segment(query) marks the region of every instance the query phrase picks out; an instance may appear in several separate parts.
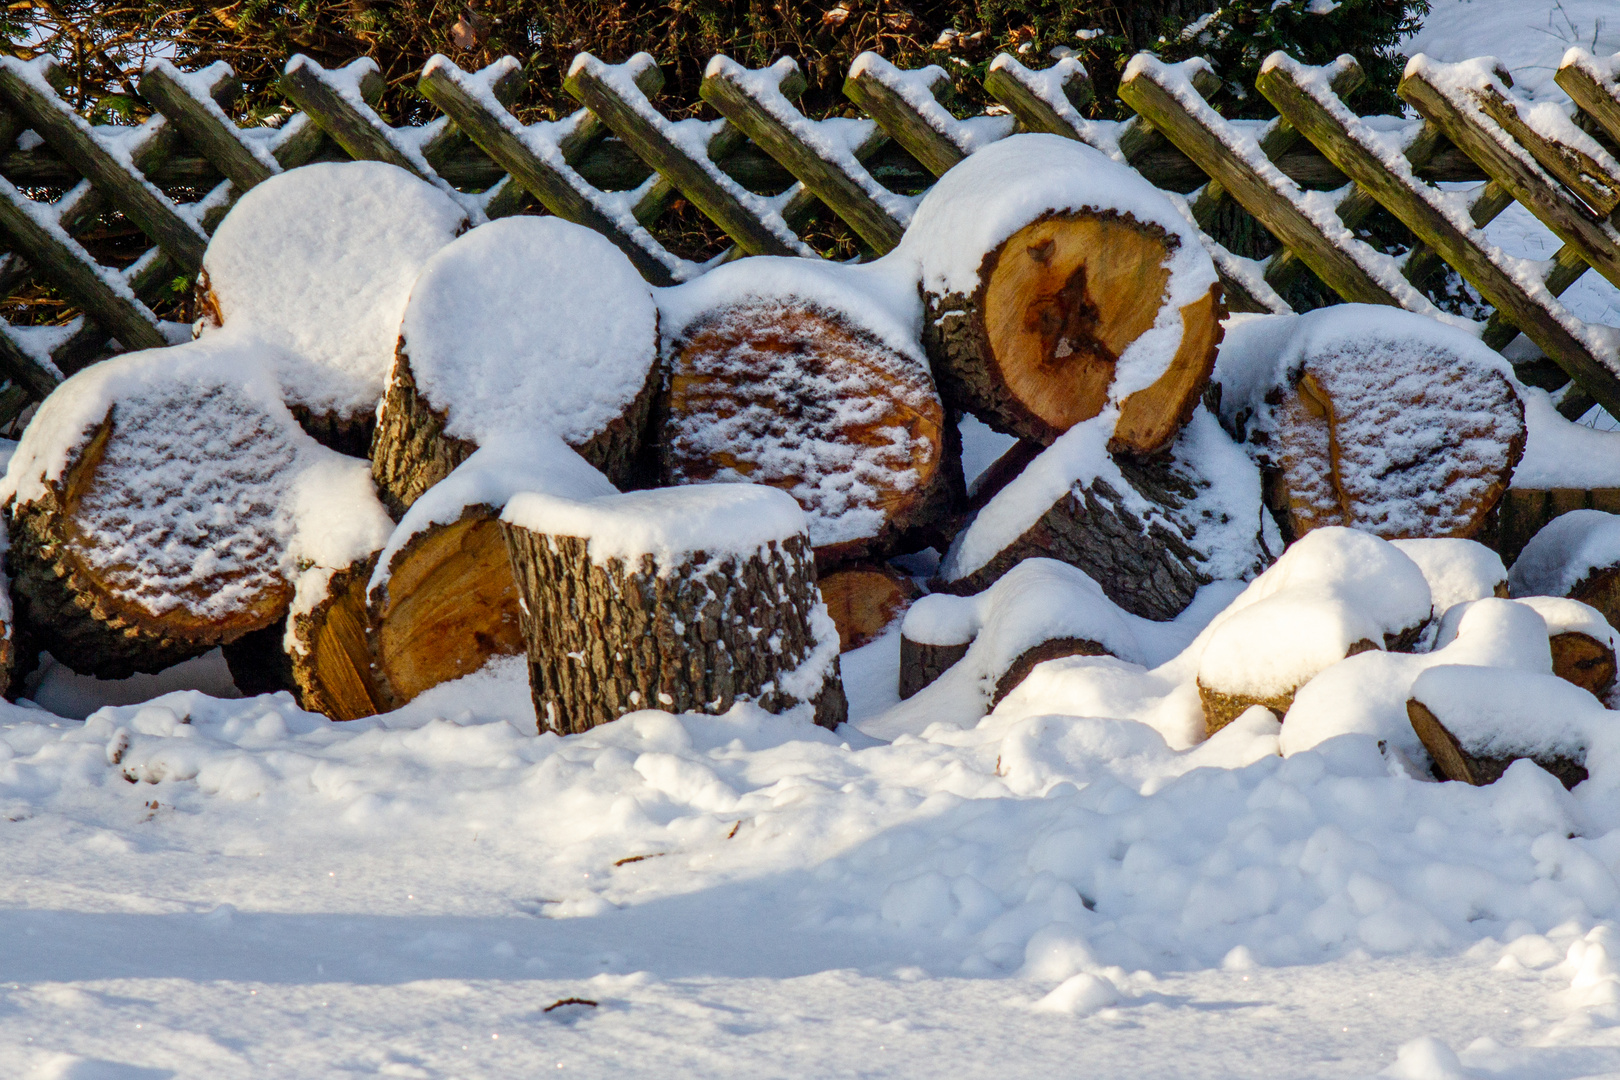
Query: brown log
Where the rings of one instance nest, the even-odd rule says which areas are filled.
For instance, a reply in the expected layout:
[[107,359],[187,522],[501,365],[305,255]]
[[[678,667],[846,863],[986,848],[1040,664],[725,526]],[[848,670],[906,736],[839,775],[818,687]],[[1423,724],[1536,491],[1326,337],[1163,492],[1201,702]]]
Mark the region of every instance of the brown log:
[[368,639],[369,619],[365,591],[377,557],[372,555],[332,575],[321,599],[308,610],[290,615],[292,641],[289,650],[295,694],[301,707],[336,720],[353,720],[389,710],[388,695],[376,678]]
[[833,571],[819,578],[818,588],[839,633],[840,653],[858,648],[876,639],[903,614],[906,608],[922,592],[910,578],[885,566],[873,565],[856,565]]
[[[158,671],[280,620],[294,591],[282,575],[285,539],[277,514],[304,437],[283,410],[278,416],[228,384],[200,385],[181,378],[151,386],[148,393],[119,401],[84,433],[39,427],[40,439],[67,437],[77,444],[59,475],[45,475],[42,493],[11,505],[9,566],[18,616],[40,646],[84,673],[107,679]],[[95,378],[179,349],[111,361],[75,378]]]
[[938,679],[943,673],[965,656],[972,642],[933,644],[915,641],[902,635],[899,674],[899,696],[903,699],[909,698]]
[[[1271,710],[1280,721],[1285,719],[1300,688],[1295,686],[1282,693],[1268,697],[1248,694],[1226,692],[1207,686],[1201,679],[1196,683],[1206,722],[1206,736],[1212,735],[1235,720],[1250,708],[1259,705]],[[1352,644],[1346,652],[1346,658],[1364,652],[1380,649],[1379,645],[1368,639],[1362,639]]]
[[1498,364],[1486,365],[1460,351],[1429,348],[1422,379],[1370,339],[1352,339],[1340,347],[1320,348],[1304,356],[1276,410],[1276,443],[1265,451],[1280,472],[1273,493],[1293,539],[1325,525],[1350,526],[1388,539],[1412,537],[1472,537],[1484,533],[1525,446],[1524,408],[1511,381]]
[[[818,723],[833,728],[847,713],[829,619],[817,624],[814,562],[808,539],[794,522],[750,552],[731,552],[717,528],[713,554],[698,551],[592,558],[590,538],[537,531],[549,518],[531,513],[520,495],[507,509],[501,521],[523,602],[522,619],[537,717],[542,730],[575,734],[642,708],[723,713],[739,700],[752,700],[767,711],[780,712],[809,701]],[[618,495],[593,502],[621,507],[638,521],[664,514],[683,516],[693,504],[691,488],[642,494],[659,496],[655,505]]]
[[[1442,778],[1480,786],[1492,783],[1499,779],[1516,758],[1491,758],[1470,754],[1427,706],[1414,698],[1409,700],[1406,707],[1410,723],[1433,760],[1435,770]],[[1564,756],[1532,756],[1530,760],[1558,779],[1569,790],[1589,777],[1583,762]]]
[[670,379],[661,414],[666,418],[660,445],[660,468],[666,484],[742,481],[773,486],[792,493],[807,513],[819,564],[829,566],[933,543],[962,498],[959,445],[924,362],[896,351],[847,313],[792,298],[745,301],[721,307],[685,327],[669,349]]
[[[1258,495],[1259,477],[1240,449],[1232,445],[1209,414],[1200,414],[1167,453],[1145,458],[1118,456],[1111,475],[1081,475],[1019,535],[1005,539],[997,555],[966,571],[955,556],[979,525],[976,521],[956,537],[933,587],[963,596],[981,592],[1026,558],[1049,557],[1076,566],[1098,581],[1111,601],[1135,615],[1158,620],[1172,619],[1184,609],[1200,587],[1218,576],[1240,578],[1261,570],[1272,559],[1263,542]],[[1253,492],[1240,492],[1231,477],[1218,489],[1204,473],[1210,455],[1219,453],[1253,477]],[[1252,562],[1213,569],[1209,561],[1214,546],[1252,551]],[[998,501],[1025,497],[1011,484],[980,513],[991,514]],[[1227,501],[1217,510],[1209,505],[1208,496]]]
[[[422,268],[406,307],[377,432],[371,447],[375,479],[395,517],[483,445],[537,429],[550,429],[617,485],[628,486],[638,478],[651,408],[662,378],[658,357],[658,313],[649,289],[627,257],[599,234],[555,217],[513,216],[480,227],[443,248]],[[588,283],[591,302],[581,303],[581,282]]]
[[426,527],[391,557],[388,578],[371,591],[368,629],[378,684],[386,689],[392,707],[399,707],[431,687],[475,672],[495,656],[520,655],[526,650],[520,624],[519,595],[495,509],[479,505],[468,507],[454,523]]
[[[1119,356],[1156,321],[1170,276],[1167,261],[1179,241],[1160,228],[1114,212],[1070,212],[1039,217],[986,254],[974,294],[925,295],[924,341],[947,401],[973,414],[995,429],[1047,445],[1075,424],[1096,416],[1107,406]],[[1187,421],[1212,372],[1225,311],[1216,285],[1207,295],[1182,308],[1183,339],[1167,370],[1155,383],[1126,397],[1109,446],[1112,451],[1146,454],[1162,449]]]
[[1615,685],[1617,671],[1616,653],[1605,643],[1587,634],[1574,631],[1567,631],[1549,636],[1554,674],[1590,692],[1601,700]]

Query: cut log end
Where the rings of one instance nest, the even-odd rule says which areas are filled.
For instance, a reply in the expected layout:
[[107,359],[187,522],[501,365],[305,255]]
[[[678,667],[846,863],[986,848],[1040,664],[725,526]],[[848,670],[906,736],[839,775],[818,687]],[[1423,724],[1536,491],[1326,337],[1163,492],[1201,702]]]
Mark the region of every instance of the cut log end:
[[387,582],[372,594],[370,629],[379,682],[387,688],[394,707],[405,704],[430,687],[474,673],[495,656],[522,655],[525,649],[519,616],[519,596],[499,523],[490,507],[470,507],[457,522],[427,528],[393,557]]
[[904,575],[883,566],[853,566],[833,571],[820,577],[818,584],[822,597],[839,632],[840,652],[858,648],[876,639],[902,615],[907,607],[921,593],[916,585]]
[[388,710],[390,702],[375,676],[369,643],[366,589],[376,558],[371,556],[332,575],[325,596],[311,610],[290,616],[294,646],[289,650],[296,693],[301,707],[336,720],[358,719]]
[[[42,498],[11,510],[8,564],[19,622],[29,626],[32,640],[80,672],[110,679],[156,672],[273,623],[284,613],[293,591],[280,574],[279,542],[273,523],[277,490],[279,472],[295,455],[291,443],[269,418],[255,416],[227,391],[187,389],[121,403],[117,425],[110,410],[57,482],[49,483]],[[226,500],[231,512],[198,523],[190,502],[213,489],[175,490],[152,482],[151,469],[159,466],[170,483],[191,483],[198,472],[224,482],[221,466],[228,455],[237,461],[230,488],[212,495]],[[233,415],[232,439],[210,441],[217,408]],[[148,547],[153,529],[173,540],[157,549]],[[175,410],[184,410],[185,430],[174,431]],[[244,490],[256,490],[257,499],[241,498]],[[183,519],[190,525],[177,531],[173,523]],[[119,545],[135,550],[133,560]]]
[[[1206,737],[1211,736],[1237,719],[1250,708],[1257,705],[1265,707],[1274,713],[1280,721],[1284,721],[1303,683],[1277,695],[1263,696],[1250,693],[1230,692],[1209,686],[1201,676],[1196,683],[1206,722]],[[1381,646],[1369,639],[1361,639],[1351,644],[1345,653],[1346,659],[1364,652],[1378,650]],[[1385,635],[1388,644],[1405,644],[1408,633],[1414,640],[1422,628],[1415,628],[1406,634],[1395,636]]]
[[[1406,706],[1409,721],[1434,763],[1434,770],[1440,779],[1464,782],[1476,786],[1488,785],[1499,779],[1516,758],[1485,758],[1468,753],[1434,713],[1419,700],[1409,699]],[[1534,757],[1528,758],[1560,781],[1566,789],[1571,789],[1588,778],[1588,771],[1583,763],[1567,757]]]
[[666,485],[733,480],[768,485],[791,493],[806,511],[819,561],[827,565],[890,554],[917,533],[943,523],[961,500],[960,468],[947,435],[945,413],[925,364],[896,352],[850,316],[815,303],[791,299],[747,302],[718,309],[689,327],[672,346],[659,462]]
[[[1166,293],[1173,240],[1164,230],[1124,214],[1084,212],[1047,215],[1025,226],[986,256],[975,295],[929,296],[924,336],[947,400],[971,412],[996,429],[1047,445],[1075,424],[1099,415],[1109,402],[1119,359],[1133,342],[1155,324]],[[1183,334],[1180,347],[1157,382],[1126,398],[1111,450],[1149,454],[1164,447],[1186,421],[1212,372],[1224,314],[1217,285],[1207,296],[1182,308]]]
[[938,679],[942,674],[966,655],[971,643],[930,644],[911,640],[902,635],[898,693],[903,700],[909,698]]
[[1601,700],[1614,687],[1617,673],[1616,654],[1606,644],[1586,634],[1574,631],[1568,631],[1550,636],[1549,642],[1552,656],[1554,674],[1590,692]]

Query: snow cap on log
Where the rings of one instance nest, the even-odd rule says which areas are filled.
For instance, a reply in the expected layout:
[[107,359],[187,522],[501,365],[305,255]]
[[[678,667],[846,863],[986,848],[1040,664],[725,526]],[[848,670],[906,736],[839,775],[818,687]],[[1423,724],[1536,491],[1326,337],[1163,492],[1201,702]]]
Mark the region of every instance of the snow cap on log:
[[375,452],[379,482],[407,506],[476,449],[538,429],[552,432],[599,468],[623,481],[640,451],[657,382],[658,315],[650,289],[623,253],[599,233],[556,217],[513,216],[482,225],[444,247],[428,260],[411,290],[399,334],[398,355],[390,380]]
[[951,544],[940,567],[940,579],[954,592],[974,592],[989,585],[1024,558],[1045,555],[1076,565],[1096,580],[1114,602],[1140,616],[1171,619],[1189,603],[1199,587],[1213,580],[1251,578],[1281,545],[1262,506],[1259,470],[1208,412],[1199,407],[1173,444],[1168,457],[1145,463],[1113,458],[1107,451],[1116,413],[1112,410],[1072,427],[990,500]]
[[962,487],[955,439],[917,339],[919,307],[912,279],[895,273],[897,263],[860,267],[800,259],[757,257],[732,263],[659,294],[669,371],[660,464],[666,483],[742,482],[769,485],[788,492],[805,508],[812,542],[825,562],[885,554],[910,531],[935,526],[951,511]]
[[1611,576],[1620,563],[1620,516],[1593,509],[1579,509],[1560,515],[1537,532],[1520,554],[1510,571],[1509,582],[1512,596],[1582,596],[1600,577]]
[[1051,559],[1033,558],[1021,563],[984,592],[968,597],[939,593],[916,600],[902,623],[902,680],[913,693],[928,683],[918,673],[906,678],[906,642],[928,646],[963,645],[963,657],[950,671],[957,672],[931,698],[952,698],[951,710],[972,699],[981,716],[1010,692],[1041,661],[1072,655],[1111,655],[1135,663],[1144,662],[1143,650],[1133,628],[1141,620],[1115,605],[1096,582],[1078,568]]
[[331,574],[375,550],[387,535],[388,522],[372,491],[367,463],[328,451],[303,432],[282,400],[275,373],[285,354],[275,347],[239,334],[222,333],[191,344],[124,355],[86,369],[66,381],[41,405],[0,483],[0,500],[11,504],[14,566],[20,567],[18,587],[47,646],[104,678],[157,669],[272,623],[303,597],[320,592]]
[[311,164],[276,175],[248,191],[219,224],[206,249],[199,285],[208,319],[234,330],[243,330],[283,348],[274,367],[287,403],[313,414],[350,418],[369,412],[381,397],[411,286],[426,260],[467,226],[465,213],[449,196],[398,167],[375,161]]
[[1111,405],[1119,409],[1109,446],[1115,451],[1154,453],[1174,436],[1205,387],[1221,333],[1218,277],[1194,227],[1159,190],[1129,169],[1082,143],[1046,134],[1028,134],[994,143],[951,168],[924,197],[901,243],[887,260],[913,263],[925,301],[924,338],[947,398],[999,430],[1045,443]]
[[1446,778],[1481,784],[1496,781],[1515,759],[1529,758],[1571,788],[1587,777],[1586,752],[1615,719],[1592,694],[1556,677],[1496,667],[1442,665],[1425,670],[1414,682],[1408,706],[1410,721]]
[[[1506,488],[1525,446],[1524,408],[1509,364],[1474,336],[1418,314],[1382,307],[1348,304],[1319,309],[1302,316],[1234,320],[1216,368],[1222,415],[1228,429],[1255,444],[1263,465],[1280,475],[1279,510],[1296,536],[1325,525],[1347,525],[1388,538],[1470,536],[1479,532]],[[1286,330],[1286,343],[1278,349],[1276,340]]]
[[1211,734],[1257,703],[1285,716],[1297,691],[1317,674],[1353,654],[1367,650],[1410,649],[1432,614],[1431,593],[1419,566],[1391,544],[1356,530],[1333,526],[1318,530],[1299,541],[1241,594],[1205,631],[1199,652],[1197,683]]
[[1392,540],[1393,545],[1418,565],[1430,587],[1432,605],[1435,613],[1445,613],[1456,604],[1485,598],[1506,596],[1508,575],[1500,557],[1495,551],[1475,541],[1459,538],[1415,538]]
[[802,512],[790,496],[769,487],[718,484],[656,490],[578,500],[530,492],[511,498],[501,520],[523,603],[521,610],[536,712],[543,730],[579,732],[643,708],[721,713],[739,701],[751,701],[773,713],[807,706],[817,723],[833,728],[847,711],[838,669],[839,635],[814,586],[815,569]]

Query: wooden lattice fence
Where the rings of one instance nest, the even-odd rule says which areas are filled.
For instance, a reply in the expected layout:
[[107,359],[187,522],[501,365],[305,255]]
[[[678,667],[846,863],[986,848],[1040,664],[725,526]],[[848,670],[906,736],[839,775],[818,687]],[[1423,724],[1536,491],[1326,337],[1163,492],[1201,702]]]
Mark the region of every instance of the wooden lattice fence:
[[[875,255],[894,247],[931,180],[977,149],[1020,130],[1050,132],[1089,143],[1179,196],[1213,256],[1233,311],[1287,312],[1282,294],[1309,272],[1346,300],[1392,305],[1461,323],[1429,301],[1421,287],[1449,263],[1494,310],[1483,336],[1501,349],[1522,333],[1575,381],[1560,401],[1567,416],[1599,403],[1620,416],[1620,329],[1582,323],[1557,298],[1589,268],[1620,285],[1620,61],[1571,49],[1556,78],[1578,106],[1574,114],[1516,96],[1510,75],[1482,63],[1413,62],[1399,91],[1423,119],[1357,116],[1344,102],[1363,77],[1352,59],[1313,69],[1277,53],[1264,64],[1256,87],[1282,114],[1270,123],[1224,120],[1201,97],[1217,82],[1201,60],[1170,66],[1144,53],[1124,72],[1119,96],[1137,115],[1122,123],[1086,119],[1091,80],[1072,58],[1036,72],[1005,53],[991,64],[984,85],[1002,109],[959,120],[937,100],[942,70],[902,71],[872,53],[856,59],[843,89],[865,118],[810,120],[792,104],[805,83],[792,59],[750,70],[720,55],[709,64],[700,94],[723,119],[672,121],[652,103],[663,77],[646,53],[614,66],[582,53],[564,84],[584,107],[561,121],[523,125],[509,110],[522,74],[512,57],[470,73],[440,55],[425,65],[418,88],[444,115],[426,126],[390,127],[373,108],[381,80],[369,59],[329,70],[300,55],[287,64],[279,89],[298,111],[276,128],[238,128],[228,115],[236,84],[226,64],[188,73],[162,60],[146,67],[138,86],[155,115],[137,127],[93,127],[58,96],[49,60],[0,59],[0,222],[9,250],[0,260],[0,296],[12,296],[37,277],[72,305],[72,317],[47,325],[0,325],[0,424],[12,424],[64,377],[114,350],[155,346],[189,338],[189,326],[159,318],[157,298],[198,271],[209,234],[241,193],[275,174],[313,161],[349,158],[389,161],[454,195],[477,222],[537,207],[603,232],[657,285],[691,279],[721,261],[743,254],[817,255],[803,237],[812,215],[824,205]],[[1487,240],[1482,227],[1517,200],[1565,244],[1546,264],[1511,257]],[[704,263],[679,256],[658,238],[675,201],[684,199],[721,229],[734,246]],[[80,240],[109,211],[135,227],[153,246],[127,266],[103,265]],[[1207,235],[1234,205],[1261,224],[1280,245],[1264,262],[1238,257]],[[1355,232],[1380,205],[1412,233],[1400,258],[1379,250]],[[1446,181],[1474,181],[1473,195],[1442,189]]]

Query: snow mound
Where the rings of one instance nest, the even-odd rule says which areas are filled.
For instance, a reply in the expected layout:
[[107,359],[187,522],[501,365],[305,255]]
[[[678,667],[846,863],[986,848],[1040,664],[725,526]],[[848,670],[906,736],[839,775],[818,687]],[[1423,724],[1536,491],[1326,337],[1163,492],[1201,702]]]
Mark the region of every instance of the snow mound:
[[556,217],[513,216],[477,227],[444,247],[427,260],[410,291],[399,336],[399,351],[407,358],[418,389],[431,407],[445,416],[445,434],[481,445],[538,426],[549,428],[571,445],[582,444],[623,414],[644,386],[657,354],[657,314],[650,289],[624,254],[599,233]]
[[1522,386],[1519,391],[1525,403],[1526,443],[1523,457],[1515,469],[1512,486],[1521,489],[1587,489],[1620,487],[1620,431],[1604,431],[1569,421],[1559,414],[1546,391]]
[[316,413],[351,415],[369,410],[382,395],[410,290],[425,262],[467,226],[465,213],[449,196],[398,167],[375,161],[311,164],[276,175],[247,192],[219,224],[206,249],[202,270],[214,313],[223,326],[252,334],[286,350],[276,354],[275,372],[287,401]]
[[1510,571],[1510,588],[1514,597],[1568,595],[1594,572],[1620,564],[1620,515],[1582,508],[1560,515],[1538,531],[1521,552]]
[[1391,540],[1394,546],[1419,566],[1430,588],[1433,609],[1442,614],[1461,602],[1500,595],[1506,591],[1508,575],[1499,555],[1486,546],[1475,541],[1457,538],[1418,538]]
[[521,492],[508,500],[501,520],[539,534],[587,538],[590,557],[600,566],[612,558],[639,569],[643,556],[650,556],[662,574],[678,569],[688,556],[750,555],[762,548],[807,533],[806,517],[793,498],[773,488],[742,484],[715,484],[659,489],[581,499],[532,491]]

